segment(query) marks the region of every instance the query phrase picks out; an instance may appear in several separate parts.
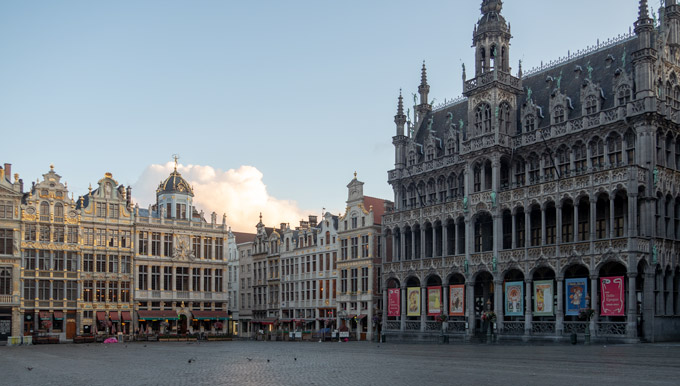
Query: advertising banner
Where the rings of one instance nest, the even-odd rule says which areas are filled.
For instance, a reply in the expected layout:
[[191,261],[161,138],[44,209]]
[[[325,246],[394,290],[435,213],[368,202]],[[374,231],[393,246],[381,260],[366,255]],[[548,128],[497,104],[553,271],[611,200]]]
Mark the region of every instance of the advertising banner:
[[418,287],[408,287],[407,290],[407,316],[420,316],[420,309],[421,289]]
[[586,300],[586,296],[588,292],[588,278],[575,278],[571,279],[565,279],[565,290],[566,300],[565,315],[578,315],[580,310],[587,307]]
[[388,317],[396,317],[400,316],[401,312],[400,307],[400,288],[393,288],[388,290]]
[[464,316],[465,306],[465,285],[453,285],[449,287],[450,292],[449,301],[449,314],[452,316]]
[[625,316],[625,309],[624,304],[625,300],[624,291],[624,277],[619,276],[617,277],[610,277],[600,278],[601,288],[601,302],[600,315],[605,316]]
[[545,281],[534,281],[534,310],[533,314],[537,316],[550,316],[554,315],[554,288],[552,279]]
[[521,280],[516,282],[505,282],[505,316],[520,316],[524,315],[524,284]]
[[442,309],[441,311],[442,306],[441,301],[441,291],[442,287],[440,286],[427,287],[428,303],[428,307],[427,312],[428,316],[436,316],[442,313]]

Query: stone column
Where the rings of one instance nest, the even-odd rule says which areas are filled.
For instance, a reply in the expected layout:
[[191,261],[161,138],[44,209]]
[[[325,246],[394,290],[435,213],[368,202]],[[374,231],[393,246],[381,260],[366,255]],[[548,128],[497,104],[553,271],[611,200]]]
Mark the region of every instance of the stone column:
[[637,214],[638,206],[637,208],[638,192],[634,193],[628,193],[628,218],[626,224],[626,235],[630,238],[637,236]]
[[421,306],[420,327],[420,331],[423,332],[425,331],[427,315],[427,287],[422,285],[421,286]]
[[400,255],[400,261],[402,261],[406,259],[406,252],[405,233],[403,232],[403,228],[401,228],[400,231],[400,238],[399,242],[400,246],[399,245]]
[[470,337],[474,335],[476,320],[474,300],[474,284],[466,280],[466,291],[465,295],[466,299],[466,304],[465,311],[467,316],[465,321],[468,323],[468,327],[466,331],[466,336]]
[[591,197],[590,200],[590,252],[594,251],[594,242],[596,238],[596,213],[597,209],[596,205],[597,199]]
[[152,256],[152,252],[151,254],[152,248],[152,232],[147,232],[147,256]]
[[454,232],[453,251],[453,255],[457,255],[461,253],[458,250],[458,223],[454,218]]
[[542,205],[541,208],[541,245],[545,245],[547,240],[546,237],[547,233],[546,224],[546,214],[545,205]]
[[562,335],[563,330],[564,314],[564,277],[556,277],[557,294],[557,298],[556,321],[556,325],[555,327],[556,335]]
[[152,276],[153,268],[150,264],[148,267],[147,265],[147,286],[148,290],[152,290]]
[[633,338],[637,337],[637,311],[636,286],[636,282],[637,272],[628,272],[628,289],[627,320],[626,333],[627,337]]
[[525,251],[527,251],[527,248],[531,246],[531,235],[532,231],[531,226],[531,215],[530,217],[531,211],[529,207],[529,211],[525,211]]
[[442,298],[441,296],[442,302],[442,307],[441,309],[443,314],[448,316],[449,312],[449,303],[448,299],[449,295],[448,290],[449,289],[448,285],[446,286],[443,285],[442,288]]
[[511,244],[512,242],[511,248],[516,250],[517,246],[517,238],[516,233],[517,235],[516,226],[516,213],[512,212],[512,233],[511,240],[512,238]]
[[415,236],[416,234],[413,228],[411,228],[411,237],[412,241],[411,246],[411,258],[413,261],[416,257],[416,238]]
[[407,294],[407,290],[405,286],[402,286],[401,291],[401,300],[400,298],[401,303],[400,320],[400,331],[403,332],[405,331],[405,324],[407,316],[407,298],[406,300]]
[[591,336],[596,336],[596,327],[600,312],[599,299],[597,295],[598,285],[598,275],[593,273],[590,277],[591,281],[590,292],[591,301],[590,299],[590,306],[595,312],[590,322]]
[[574,242],[578,242],[582,240],[580,240],[579,225],[578,210],[579,204],[578,206],[579,201],[575,199],[573,208],[574,210],[573,222]]
[[200,240],[200,245],[199,256],[196,256],[197,259],[203,259],[206,257],[204,252],[205,238],[201,236],[198,236]]
[[555,231],[556,243],[556,255],[560,257],[560,246],[562,242],[562,231],[563,225],[562,202],[558,201],[556,204],[556,227]]
[[494,311],[497,316],[497,330],[495,333],[502,331],[503,325],[503,316],[504,312],[503,301],[503,279],[497,279],[493,281],[495,286],[494,297]]
[[613,197],[610,196],[610,205],[609,226],[609,238],[612,239],[614,238],[615,234],[614,230],[615,226],[615,204],[614,206],[615,201]]
[[[172,270],[172,280],[171,287],[172,291],[176,291],[176,271],[177,267],[172,267],[171,272]],[[173,295],[173,297],[177,297],[175,296]]]
[[383,311],[382,320],[383,330],[387,327],[388,309],[389,309],[388,304],[388,291],[386,287],[383,290],[382,298],[383,300]]
[[446,222],[442,223],[442,227],[441,246],[441,252],[442,250],[441,256],[443,257],[451,255],[451,254],[448,248],[448,224],[449,223]]
[[471,221],[467,218],[465,220],[465,234],[466,232],[465,245],[466,248],[465,252],[466,256],[466,260],[469,260],[470,255],[474,252],[474,241],[472,236],[473,234],[473,230],[471,229],[472,225]]
[[532,317],[533,319],[532,310],[532,303],[531,299],[532,291],[532,285],[533,279],[525,279],[525,335],[531,335],[532,327]]
[[426,231],[424,226],[420,226],[420,259],[424,259],[429,256],[426,256]]
[[165,233],[160,233],[160,237],[159,256],[165,256]]

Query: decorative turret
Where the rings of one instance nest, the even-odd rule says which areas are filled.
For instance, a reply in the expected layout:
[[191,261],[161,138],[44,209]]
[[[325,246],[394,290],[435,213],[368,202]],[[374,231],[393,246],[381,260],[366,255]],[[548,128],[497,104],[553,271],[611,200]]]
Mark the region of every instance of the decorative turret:
[[400,89],[400,94],[398,100],[398,110],[394,120],[397,128],[397,136],[404,136],[404,129],[406,121],[406,117],[404,113],[403,104],[403,97]]
[[398,169],[405,167],[405,150],[407,139],[404,132],[407,118],[404,114],[403,105],[403,98],[400,89],[400,94],[398,100],[398,106],[397,113],[394,120],[397,129],[396,132],[396,136],[393,137],[393,144],[395,147],[395,167]]
[[474,29],[473,36],[473,45],[476,49],[476,77],[489,71],[498,70],[508,73],[510,72],[509,59],[509,48],[511,36],[509,27],[501,13],[503,3],[501,0],[483,0],[481,7],[481,11],[482,15]]
[[657,52],[654,48],[653,44],[654,22],[649,15],[647,0],[641,0],[639,6],[639,15],[638,19],[635,23],[635,32],[638,37],[638,50],[634,52],[632,56],[635,69],[636,98],[640,98],[654,96],[653,78],[654,76],[653,66],[657,56]]
[[420,97],[420,103],[417,108],[419,115],[419,119],[422,119],[426,114],[432,110],[432,106],[428,102],[428,98],[430,87],[427,82],[427,70],[424,60],[421,72],[421,82],[418,88],[418,90]]
[[680,5],[678,5],[676,0],[666,0],[665,16],[664,17],[668,33],[668,37],[667,44],[674,49],[680,46]]

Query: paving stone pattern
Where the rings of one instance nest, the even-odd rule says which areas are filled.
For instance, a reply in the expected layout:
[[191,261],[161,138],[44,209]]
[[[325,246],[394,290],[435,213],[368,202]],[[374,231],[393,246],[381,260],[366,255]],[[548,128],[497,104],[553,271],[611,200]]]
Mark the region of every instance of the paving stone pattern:
[[18,347],[0,347],[0,385],[193,385],[408,385],[647,385],[680,385],[680,344],[593,346],[548,345],[544,346],[381,344],[362,342],[338,343],[244,342],[164,342],[105,344],[70,344]]

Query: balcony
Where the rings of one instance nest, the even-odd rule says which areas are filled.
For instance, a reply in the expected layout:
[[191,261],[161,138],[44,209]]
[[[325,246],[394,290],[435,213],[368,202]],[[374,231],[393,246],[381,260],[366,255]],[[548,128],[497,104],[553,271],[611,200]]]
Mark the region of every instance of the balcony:
[[159,291],[155,290],[151,291],[147,290],[138,290],[135,295],[135,300],[165,300],[188,301],[201,301],[205,300],[228,301],[228,293],[188,291]]

